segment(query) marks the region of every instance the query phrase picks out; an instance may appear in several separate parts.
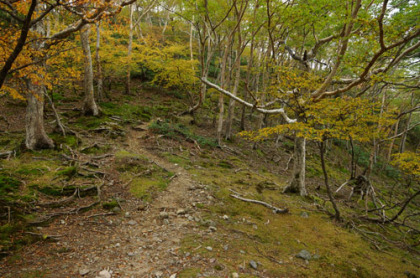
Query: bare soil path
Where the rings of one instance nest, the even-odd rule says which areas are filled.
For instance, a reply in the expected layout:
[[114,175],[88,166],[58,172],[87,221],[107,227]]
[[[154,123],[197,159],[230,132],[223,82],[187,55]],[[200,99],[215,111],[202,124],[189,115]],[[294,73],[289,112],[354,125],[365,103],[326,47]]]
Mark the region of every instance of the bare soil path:
[[[210,232],[198,228],[200,213],[195,207],[195,202],[208,203],[208,192],[204,187],[194,182],[188,172],[179,166],[169,162],[144,148],[141,141],[142,131],[131,131],[128,136],[128,150],[146,157],[161,167],[176,174],[165,191],[161,192],[150,204],[145,207],[141,200],[135,198],[125,190],[121,195],[124,201],[120,203],[123,209],[118,215],[105,215],[93,217],[88,217],[103,212],[94,210],[80,214],[56,219],[47,227],[38,227],[41,234],[60,235],[58,242],[50,242],[42,241],[25,247],[12,257],[2,262],[0,272],[0,277],[99,277],[100,271],[105,270],[114,277],[175,277],[181,270],[193,267],[204,267],[209,263],[199,256],[192,257],[180,251],[182,239],[190,233],[201,234]],[[104,190],[112,191],[112,185],[106,185]]]

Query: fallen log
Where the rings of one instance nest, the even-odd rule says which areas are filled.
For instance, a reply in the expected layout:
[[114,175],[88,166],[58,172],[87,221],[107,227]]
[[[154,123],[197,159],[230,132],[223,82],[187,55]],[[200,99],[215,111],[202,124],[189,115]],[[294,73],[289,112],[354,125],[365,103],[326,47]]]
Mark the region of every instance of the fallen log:
[[284,209],[278,208],[272,205],[262,201],[250,199],[244,198],[234,194],[230,194],[230,196],[236,199],[246,202],[254,203],[257,204],[262,205],[268,208],[273,209],[271,210],[275,213],[282,214],[287,213],[290,211],[286,208]]

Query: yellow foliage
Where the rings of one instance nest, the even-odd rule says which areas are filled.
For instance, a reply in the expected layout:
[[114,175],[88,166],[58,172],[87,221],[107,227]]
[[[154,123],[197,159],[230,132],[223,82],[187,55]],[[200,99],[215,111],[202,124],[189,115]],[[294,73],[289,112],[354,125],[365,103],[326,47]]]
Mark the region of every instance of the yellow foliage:
[[405,173],[409,175],[413,175],[416,180],[420,180],[420,154],[412,152],[405,152],[401,153],[395,154],[393,156],[393,160],[391,164],[398,167],[399,168]]

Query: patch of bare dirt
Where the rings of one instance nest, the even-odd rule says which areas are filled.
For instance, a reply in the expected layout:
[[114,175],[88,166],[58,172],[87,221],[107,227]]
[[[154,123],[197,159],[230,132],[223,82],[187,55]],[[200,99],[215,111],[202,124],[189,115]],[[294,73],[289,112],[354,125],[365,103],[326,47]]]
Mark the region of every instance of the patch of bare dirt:
[[102,270],[106,270],[114,277],[171,277],[186,268],[198,267],[211,274],[212,268],[205,258],[198,256],[191,257],[181,251],[182,239],[189,234],[203,234],[212,232],[199,229],[200,211],[195,207],[195,203],[209,203],[209,194],[205,187],[193,181],[190,175],[182,168],[159,157],[143,147],[143,141],[139,139],[144,131],[131,131],[128,136],[128,148],[130,152],[141,154],[161,167],[176,174],[165,191],[161,192],[151,203],[147,205],[127,192],[118,182],[105,184],[103,190],[108,194],[116,191],[121,201],[122,211],[116,215],[105,212],[97,207],[93,210],[80,214],[64,216],[56,219],[47,227],[36,227],[40,235],[53,235],[56,241],[41,241],[25,247],[0,263],[0,277],[97,277]]

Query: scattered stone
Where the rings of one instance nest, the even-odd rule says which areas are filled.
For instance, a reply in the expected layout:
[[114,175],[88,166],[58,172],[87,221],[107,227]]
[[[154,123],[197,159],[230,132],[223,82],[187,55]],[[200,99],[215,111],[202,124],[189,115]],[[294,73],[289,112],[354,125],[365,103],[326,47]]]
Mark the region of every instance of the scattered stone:
[[249,262],[249,264],[253,269],[257,270],[258,266],[256,262],[252,260]]
[[170,223],[168,219],[165,219],[163,220],[164,224],[168,225]]
[[167,212],[163,211],[159,213],[159,215],[161,219],[165,219],[169,218],[169,214]]
[[306,212],[303,212],[299,215],[303,218],[308,218],[309,216],[310,215]]
[[311,260],[312,256],[311,256],[310,252],[309,252],[306,250],[302,250],[295,256],[298,258],[300,258],[304,260]]
[[214,250],[211,248],[213,247],[208,246],[204,248],[207,250],[210,251]]
[[239,278],[239,274],[235,272],[231,274],[232,278]]
[[228,220],[229,218],[229,216],[227,215],[223,215],[223,217],[221,217],[225,220]]
[[253,226],[253,229],[257,230],[258,228],[258,227],[255,223]]
[[81,268],[80,270],[79,268],[79,273],[82,277],[83,276],[89,273],[90,271],[90,270],[85,268]]
[[117,213],[121,212],[121,208],[117,206],[115,207],[113,207],[111,211],[115,213]]
[[176,278],[177,276],[177,274],[173,274],[169,277],[172,278]]
[[190,221],[194,221],[194,217],[190,216],[188,216],[188,220]]
[[136,254],[132,252],[128,252],[127,255],[130,257],[134,257],[135,255]]
[[155,277],[158,278],[162,278],[163,276],[163,272],[162,271],[159,271],[155,272]]
[[229,245],[226,245],[222,248],[226,251],[229,249]]
[[141,211],[145,210],[147,206],[144,204],[142,204],[138,206],[137,209],[137,210]]
[[212,258],[208,261],[211,263],[217,262],[216,261],[216,259],[214,258]]
[[120,247],[122,245],[120,243],[116,243],[115,246],[116,247]]
[[352,269],[353,272],[357,272],[357,269],[356,268],[352,268]]
[[241,254],[245,254],[245,251],[244,250],[240,250],[240,251]]
[[95,277],[98,278],[111,278],[111,273],[107,270],[101,270],[103,271],[99,272],[99,276]]
[[211,232],[216,232],[217,230],[217,228],[213,226],[210,226],[209,229]]
[[131,217],[130,212],[126,212],[125,215],[126,218],[130,218]]
[[315,255],[314,254],[312,258],[315,259],[319,259],[320,257],[320,255],[316,254]]
[[130,220],[130,222],[129,220],[127,224],[132,226],[137,225],[137,222],[133,220]]
[[178,209],[176,213],[178,215],[182,215],[186,214],[186,211],[183,209]]

